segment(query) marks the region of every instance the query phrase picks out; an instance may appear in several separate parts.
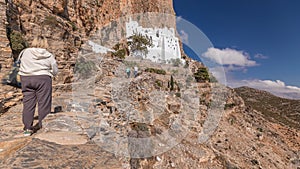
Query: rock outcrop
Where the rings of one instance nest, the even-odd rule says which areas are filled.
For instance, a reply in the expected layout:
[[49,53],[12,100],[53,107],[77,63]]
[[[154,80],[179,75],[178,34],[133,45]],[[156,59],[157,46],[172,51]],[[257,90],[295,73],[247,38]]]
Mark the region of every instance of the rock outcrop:
[[11,46],[14,58],[16,58],[21,49],[30,44],[38,36],[47,38],[50,52],[54,53],[59,63],[61,72],[57,79],[59,83],[67,83],[72,75],[72,67],[75,63],[79,48],[94,33],[98,30],[121,17],[128,16],[133,14],[149,12],[164,13],[174,15],[172,0],[159,1],[159,0],[144,1],[138,0],[83,0],[79,1],[75,0],[56,0],[46,1],[32,0],[28,1],[16,0],[9,0],[7,1],[1,0],[1,23],[1,45],[0,62],[4,65],[11,65],[11,60],[6,59],[10,57],[9,42]]
[[8,19],[6,13],[6,2],[5,0],[1,0],[0,3],[0,41],[0,62],[2,69],[1,71],[6,71],[8,67],[9,68],[10,68],[12,61],[11,52],[10,43],[7,37],[7,27],[6,27],[8,23],[7,21]]

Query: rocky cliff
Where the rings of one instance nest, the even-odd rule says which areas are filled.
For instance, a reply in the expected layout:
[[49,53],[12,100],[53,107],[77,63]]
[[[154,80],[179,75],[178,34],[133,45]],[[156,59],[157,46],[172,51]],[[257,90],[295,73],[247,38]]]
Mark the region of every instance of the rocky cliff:
[[11,49],[9,45],[9,41],[7,37],[6,31],[6,27],[8,23],[7,21],[6,12],[6,4],[5,0],[1,0],[0,3],[0,11],[1,9],[0,18],[0,54],[0,63],[2,66],[4,70],[6,67],[10,67],[11,63]]
[[0,63],[6,66],[11,64],[10,55],[11,50],[15,59],[18,54],[24,47],[29,45],[37,37],[45,37],[49,46],[49,50],[54,53],[59,63],[61,71],[58,81],[64,84],[71,73],[72,65],[74,65],[79,49],[93,33],[110,23],[124,16],[140,13],[148,12],[165,13],[174,15],[172,0],[166,0],[162,1],[156,0],[147,1],[135,0],[83,0],[79,1],[75,0],[56,0],[46,1],[32,0],[28,1],[14,0],[1,0],[1,29],[1,52]]
[[[75,0],[60,0],[48,1],[32,0],[28,1],[14,0],[0,0],[0,6],[1,10],[0,17],[0,63],[2,67],[0,74],[0,79],[8,71],[21,50],[30,45],[33,40],[37,37],[42,37],[46,39],[50,50],[55,56],[59,66],[59,74],[53,83],[60,85],[57,90],[67,90],[71,88],[67,85],[65,86],[62,84],[68,84],[72,81],[75,63],[82,45],[96,33],[104,27],[113,23],[118,22],[118,19],[123,17],[146,12],[164,13],[174,15],[172,0],[161,1],[157,0],[146,1],[134,0],[83,0],[79,1]],[[5,110],[11,106],[6,102],[10,100],[7,94],[0,95],[2,105],[7,105],[0,109]],[[9,94],[10,96],[19,95],[16,89],[6,86],[1,89],[5,92],[15,91],[18,94]]]

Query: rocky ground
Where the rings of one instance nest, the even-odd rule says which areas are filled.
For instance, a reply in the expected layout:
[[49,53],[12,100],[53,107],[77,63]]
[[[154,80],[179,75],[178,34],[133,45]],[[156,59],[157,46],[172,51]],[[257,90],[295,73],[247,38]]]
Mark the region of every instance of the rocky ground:
[[0,154],[1,168],[122,168],[122,158],[114,156],[114,154],[105,151],[95,144],[96,143],[91,142],[81,129],[77,126],[69,128],[67,127],[71,124],[67,120],[63,121],[63,119],[70,119],[74,114],[70,113],[50,114],[45,121],[46,124],[44,128],[37,133],[30,137],[23,137],[22,133],[21,110],[22,105],[18,105],[1,117],[1,134],[2,132],[0,147]]
[[[46,117],[43,124],[43,128],[30,137],[22,137],[22,129],[21,112],[22,108],[20,90],[1,85],[2,104],[7,106],[0,117],[1,142],[0,147],[0,168],[155,168],[159,169],[164,168],[268,168],[300,168],[300,134],[299,130],[267,119],[262,113],[244,104],[243,100],[231,89],[215,84],[190,82],[190,84],[183,83],[187,76],[184,68],[176,67],[178,71],[174,71],[174,66],[165,66],[138,60],[128,57],[124,63],[107,59],[99,65],[102,75],[93,79],[93,83],[86,79],[84,84],[79,78],[74,84],[54,86],[53,103],[53,112]],[[138,77],[125,78],[125,68],[133,64],[138,64],[140,72]],[[165,70],[167,75],[144,71],[148,67]],[[170,88],[170,77],[172,73],[177,84],[171,92]],[[78,89],[72,92],[68,91],[69,87]],[[60,107],[61,111],[54,112],[55,107]]]

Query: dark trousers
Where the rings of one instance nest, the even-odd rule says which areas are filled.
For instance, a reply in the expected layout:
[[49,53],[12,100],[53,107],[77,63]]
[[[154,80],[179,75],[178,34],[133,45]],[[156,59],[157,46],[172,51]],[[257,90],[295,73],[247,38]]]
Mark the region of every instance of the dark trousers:
[[38,122],[40,129],[42,126],[42,120],[51,112],[52,96],[52,80],[50,76],[46,75],[36,75],[34,76],[21,76],[21,80],[23,97],[23,114],[22,118],[24,126],[24,129],[28,129],[32,130],[33,125],[34,115],[37,102],[38,104],[38,116],[39,124]]

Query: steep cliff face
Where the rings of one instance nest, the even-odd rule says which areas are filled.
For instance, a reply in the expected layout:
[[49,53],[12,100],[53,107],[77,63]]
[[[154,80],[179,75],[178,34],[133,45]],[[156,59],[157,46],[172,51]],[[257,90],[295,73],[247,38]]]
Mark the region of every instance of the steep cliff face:
[[[34,38],[39,36],[47,39],[50,51],[55,54],[60,66],[61,72],[62,72],[58,78],[58,81],[63,83],[67,81],[68,77],[71,73],[71,69],[75,62],[78,51],[81,45],[88,39],[90,35],[94,33],[105,25],[123,16],[133,14],[149,12],[167,13],[168,14],[174,15],[172,0],[166,0],[162,1],[158,0],[148,0],[144,1],[140,0],[83,0],[79,1],[75,0],[52,0],[48,1],[32,0],[27,1],[17,0],[1,0],[1,8],[3,8],[1,15],[1,22],[6,23],[1,25],[0,31],[2,32],[1,40],[1,51],[8,51],[4,54],[1,53],[0,63],[7,65],[11,65],[4,56],[9,56],[10,51],[8,47],[9,43],[14,57],[15,59],[22,48],[31,44]],[[8,40],[6,37],[6,29]]]
[[9,65],[12,65],[10,64],[11,62],[11,50],[9,45],[9,41],[6,35],[6,27],[7,23],[6,10],[6,5],[5,0],[0,0],[0,63],[4,69]]

